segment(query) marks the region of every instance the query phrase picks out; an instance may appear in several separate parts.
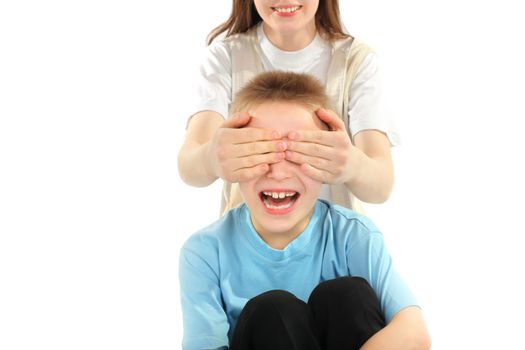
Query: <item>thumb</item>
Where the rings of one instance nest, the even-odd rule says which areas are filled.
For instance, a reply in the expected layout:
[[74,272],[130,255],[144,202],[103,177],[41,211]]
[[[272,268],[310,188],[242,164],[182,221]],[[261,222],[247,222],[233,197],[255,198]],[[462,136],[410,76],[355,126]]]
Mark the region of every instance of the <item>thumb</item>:
[[246,112],[240,112],[235,114],[229,118],[223,123],[221,127],[226,128],[241,128],[247,125],[251,119],[251,116]]
[[339,117],[334,111],[322,108],[320,108],[316,110],[316,114],[318,118],[322,121],[328,126],[329,130],[334,131],[345,130],[344,122]]

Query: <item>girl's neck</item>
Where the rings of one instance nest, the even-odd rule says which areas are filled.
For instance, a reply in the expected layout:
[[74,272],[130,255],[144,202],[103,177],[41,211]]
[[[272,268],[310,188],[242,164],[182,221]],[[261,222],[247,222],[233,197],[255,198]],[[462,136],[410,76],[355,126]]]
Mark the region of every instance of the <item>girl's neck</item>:
[[287,33],[282,33],[274,31],[263,23],[263,29],[266,36],[271,43],[275,46],[281,50],[286,51],[297,51],[305,48],[312,42],[316,35],[316,30],[315,25],[300,31],[298,31]]

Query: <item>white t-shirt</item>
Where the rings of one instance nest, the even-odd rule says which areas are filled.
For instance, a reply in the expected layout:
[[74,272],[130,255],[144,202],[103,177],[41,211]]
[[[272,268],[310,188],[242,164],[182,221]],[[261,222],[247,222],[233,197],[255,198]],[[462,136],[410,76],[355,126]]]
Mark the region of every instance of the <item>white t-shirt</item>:
[[[353,136],[363,130],[375,129],[385,133],[393,146],[398,145],[400,141],[398,133],[393,121],[384,110],[384,104],[381,97],[382,93],[381,74],[377,55],[371,52],[363,61],[355,77],[350,89],[349,106],[349,128]],[[217,39],[209,47],[204,61],[201,65],[198,88],[192,114],[206,110],[216,111],[227,119],[231,98],[231,56],[229,48],[222,39]],[[328,69],[331,57],[331,43],[324,41],[318,34],[307,47],[297,51],[283,51],[273,45],[265,35],[262,25],[259,25],[257,29],[262,55],[261,59],[264,70],[279,70],[313,74],[322,84],[326,83]]]
[[[392,146],[398,145],[400,141],[399,136],[392,119],[384,111],[384,105],[381,98],[382,93],[381,74],[376,53],[370,53],[364,59],[350,87],[349,108],[349,126],[352,136],[363,130],[376,129],[386,134]],[[209,46],[205,59],[200,68],[200,74],[197,94],[192,115],[198,112],[208,110],[217,112],[227,119],[232,96],[231,56],[229,48],[222,39],[217,39]],[[322,84],[326,84],[328,70],[331,57],[331,44],[323,39],[317,34],[313,41],[306,47],[297,51],[283,51],[273,45],[265,34],[262,25],[258,25],[257,32],[262,54],[263,70],[279,70],[313,74]],[[323,185],[319,197],[328,200],[331,196],[329,185]]]

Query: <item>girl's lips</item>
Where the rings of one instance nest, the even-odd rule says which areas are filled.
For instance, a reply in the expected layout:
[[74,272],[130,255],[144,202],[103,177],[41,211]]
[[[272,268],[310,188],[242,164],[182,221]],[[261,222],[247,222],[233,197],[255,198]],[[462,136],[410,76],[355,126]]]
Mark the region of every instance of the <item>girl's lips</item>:
[[276,7],[272,7],[274,14],[284,17],[289,17],[294,15],[303,7],[299,5],[284,5],[282,6]]

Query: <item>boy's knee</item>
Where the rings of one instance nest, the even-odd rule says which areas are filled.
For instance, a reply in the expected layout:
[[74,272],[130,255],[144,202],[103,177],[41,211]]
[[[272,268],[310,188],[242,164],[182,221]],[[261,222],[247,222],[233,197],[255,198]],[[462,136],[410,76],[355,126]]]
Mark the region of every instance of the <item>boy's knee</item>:
[[[338,339],[344,339],[345,344],[352,344],[348,347],[357,349],[374,334],[385,326],[384,319],[378,299],[374,291],[365,279],[357,277],[342,277],[320,283],[312,292],[308,303],[312,311],[316,326],[319,331],[319,336],[323,344],[329,344]],[[331,344],[325,347],[331,349]]]
[[[312,328],[312,321],[307,304],[291,293],[281,290],[273,290],[259,295],[249,300],[242,312],[235,331],[234,339],[241,339],[238,334],[249,334],[250,343],[257,344],[254,348],[261,349],[319,349]],[[231,349],[244,348],[249,347],[238,347],[232,345]]]
[[263,293],[249,300],[244,309],[255,310],[263,310],[267,312],[274,310],[280,310],[289,306],[290,305],[299,301],[292,293],[282,290],[272,290]]
[[310,296],[308,304],[312,305],[321,304],[325,307],[333,304],[336,307],[340,307],[343,305],[359,308],[364,303],[362,302],[371,300],[377,303],[377,297],[374,291],[366,280],[360,277],[340,277],[338,278],[322,282],[314,289]]
[[294,325],[298,323],[302,324],[309,316],[308,305],[291,293],[281,290],[273,290],[261,294],[249,300],[243,309],[240,317],[251,323],[261,324],[270,323],[274,324],[283,322]]

